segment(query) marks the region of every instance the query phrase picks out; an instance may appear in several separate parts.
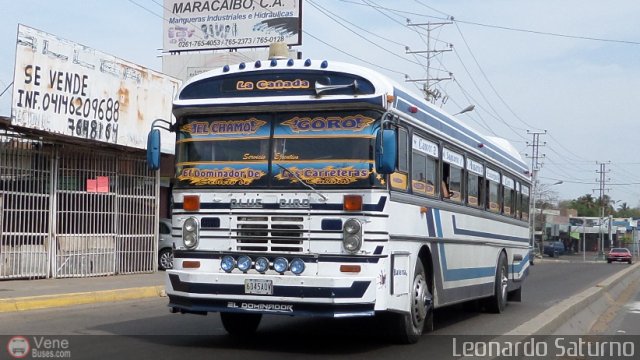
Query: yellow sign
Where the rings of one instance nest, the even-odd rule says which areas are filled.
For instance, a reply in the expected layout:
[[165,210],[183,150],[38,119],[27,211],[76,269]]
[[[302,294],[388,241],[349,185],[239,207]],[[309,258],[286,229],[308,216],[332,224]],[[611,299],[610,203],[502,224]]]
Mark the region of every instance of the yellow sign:
[[260,80],[255,82],[249,81],[240,81],[236,82],[236,89],[240,91],[265,90],[287,90],[310,89],[310,83],[308,80],[296,79],[294,80]]
[[290,127],[292,131],[297,133],[301,132],[316,131],[360,131],[372,124],[375,120],[372,118],[359,115],[354,116],[338,117],[317,117],[313,118],[307,117],[296,117],[282,122],[282,124]]
[[367,179],[372,172],[366,169],[357,169],[353,167],[336,168],[332,166],[328,166],[322,169],[314,168],[307,168],[299,169],[295,167],[287,168],[274,177],[279,180],[289,180],[293,183],[298,181],[293,174],[297,175],[301,179],[307,183],[317,185],[339,185],[350,184],[362,179]]
[[407,179],[407,175],[402,173],[399,173],[395,172],[397,173],[392,173],[390,176],[390,183],[392,188],[406,191],[407,189],[408,184]]
[[263,177],[266,173],[263,171],[249,168],[237,169],[226,167],[221,169],[210,169],[184,168],[178,178],[179,181],[188,181],[193,185],[219,185],[223,186],[236,185],[249,185],[255,181]]
[[266,122],[255,118],[251,118],[246,120],[225,121],[203,122],[192,122],[182,126],[181,131],[187,133],[194,135],[222,135],[245,134],[255,134],[260,128],[266,124]]

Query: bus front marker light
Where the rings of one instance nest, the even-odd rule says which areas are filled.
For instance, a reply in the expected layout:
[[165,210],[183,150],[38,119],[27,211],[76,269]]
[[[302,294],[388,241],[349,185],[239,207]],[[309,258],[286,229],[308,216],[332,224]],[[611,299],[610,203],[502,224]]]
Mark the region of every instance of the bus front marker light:
[[289,263],[287,259],[280,257],[279,257],[274,260],[273,267],[275,271],[281,274],[283,274],[288,268]]
[[269,268],[269,261],[267,258],[263,257],[258,257],[260,258],[257,258],[254,265],[256,270],[261,273],[265,273]]
[[235,259],[231,256],[227,255],[221,258],[221,267],[225,272],[230,273],[234,268],[236,264]]
[[363,209],[363,199],[361,195],[345,195],[343,199],[343,209],[346,211],[362,211]]
[[237,264],[237,268],[241,271],[246,273],[251,267],[252,263],[252,259],[245,255],[243,255],[238,258]]
[[185,195],[183,198],[183,209],[186,211],[199,211],[200,209],[200,196],[198,195]]
[[292,273],[296,275],[300,275],[305,269],[305,264],[303,260],[299,258],[294,258],[296,259],[293,259],[290,265],[290,269]]

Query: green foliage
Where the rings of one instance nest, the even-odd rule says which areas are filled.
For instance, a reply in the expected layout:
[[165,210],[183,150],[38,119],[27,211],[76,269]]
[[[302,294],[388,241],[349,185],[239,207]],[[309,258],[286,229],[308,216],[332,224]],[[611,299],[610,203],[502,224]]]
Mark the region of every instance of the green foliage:
[[[591,194],[587,194],[576,199],[561,202],[560,206],[566,208],[572,208],[577,210],[578,216],[592,217],[596,217],[600,216],[600,210],[601,206],[599,198],[594,198]],[[636,217],[640,217],[640,208],[629,208],[627,203],[622,203],[617,210],[611,205],[613,203],[609,197],[610,196],[605,195],[602,202],[605,204],[604,216],[610,215],[621,218]]]

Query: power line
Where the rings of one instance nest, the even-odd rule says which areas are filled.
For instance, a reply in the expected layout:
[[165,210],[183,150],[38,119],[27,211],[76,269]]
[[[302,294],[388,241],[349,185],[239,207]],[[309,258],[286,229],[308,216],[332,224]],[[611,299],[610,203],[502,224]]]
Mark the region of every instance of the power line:
[[[401,14],[407,14],[416,16],[420,16],[442,20],[448,20],[465,24],[497,29],[501,30],[518,32],[529,33],[539,35],[551,36],[565,38],[592,41],[617,43],[631,45],[640,45],[640,42],[635,41],[601,38],[589,36],[571,35],[554,32],[550,32],[504,26],[463,20],[457,19],[448,14],[446,17],[439,17],[418,13],[394,9],[380,6],[375,6],[381,9]],[[346,3],[350,3],[362,6],[373,6],[369,4],[364,4],[349,0],[339,0]],[[440,13],[445,14],[445,13],[438,11]],[[430,6],[429,8],[433,10]]]
[[330,44],[313,35],[307,31],[303,30],[303,33],[329,47],[346,55],[370,65],[390,72],[402,75],[405,75],[405,73],[385,67],[371,62],[353,55]]
[[388,53],[403,60],[411,63],[416,65],[423,66],[420,63],[412,61],[397,54],[379,45],[360,34],[351,29],[327,14],[329,13],[352,25],[356,26],[355,24],[351,23],[329,11],[317,5],[311,0],[307,0],[310,5],[323,14],[349,31],[353,33],[364,40],[378,48],[379,48]]

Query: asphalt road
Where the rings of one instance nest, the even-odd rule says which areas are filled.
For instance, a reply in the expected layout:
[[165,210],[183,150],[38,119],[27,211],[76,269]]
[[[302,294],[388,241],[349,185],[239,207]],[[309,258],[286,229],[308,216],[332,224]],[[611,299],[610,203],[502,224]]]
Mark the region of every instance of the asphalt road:
[[[228,336],[223,329],[218,315],[203,316],[169,314],[166,297],[118,303],[4,314],[0,315],[0,334],[8,335],[0,339],[0,346],[12,335],[45,335],[49,338],[68,339],[70,343],[69,350],[83,358],[154,358],[159,359],[188,358],[239,359],[257,356],[261,359],[308,358],[391,359],[452,358],[452,339],[473,339],[505,333],[561,300],[592,286],[613,273],[622,270],[624,266],[609,266],[605,263],[560,262],[549,260],[533,267],[525,284],[522,303],[510,303],[504,313],[499,315],[484,313],[467,304],[438,310],[435,315],[436,332],[431,336],[425,336],[416,346],[391,345],[379,329],[383,326],[377,319],[306,319],[265,316],[256,336],[250,338],[236,339]],[[78,336],[74,335],[119,335],[115,336]]]

